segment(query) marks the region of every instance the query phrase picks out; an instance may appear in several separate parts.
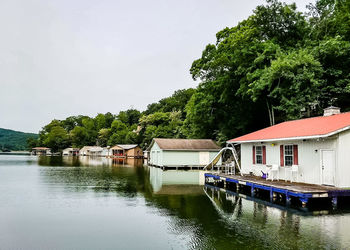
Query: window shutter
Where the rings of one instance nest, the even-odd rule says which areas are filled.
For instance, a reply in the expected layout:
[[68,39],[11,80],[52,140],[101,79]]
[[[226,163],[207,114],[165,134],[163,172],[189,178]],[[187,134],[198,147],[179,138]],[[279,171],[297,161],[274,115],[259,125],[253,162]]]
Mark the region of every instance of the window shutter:
[[253,154],[253,164],[257,163],[256,162],[256,157],[255,150],[255,146],[253,146],[253,152],[252,150]]
[[280,145],[280,165],[283,166],[284,166],[284,146],[282,145]]
[[293,150],[294,160],[293,164],[296,165],[298,165],[298,145],[293,145]]
[[266,164],[266,146],[264,146],[262,147],[263,153],[263,164]]

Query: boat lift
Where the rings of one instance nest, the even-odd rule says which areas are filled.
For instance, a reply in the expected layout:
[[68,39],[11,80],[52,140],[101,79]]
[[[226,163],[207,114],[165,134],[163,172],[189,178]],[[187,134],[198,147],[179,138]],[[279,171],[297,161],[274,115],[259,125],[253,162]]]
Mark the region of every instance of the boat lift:
[[222,155],[227,151],[231,151],[233,156],[233,161],[227,164],[225,164],[225,173],[227,174],[231,174],[235,175],[236,173],[236,166],[239,171],[239,174],[242,176],[240,165],[238,159],[238,155],[234,144],[227,144],[227,146],[221,149],[218,153],[209,164],[206,165],[203,170],[212,170],[214,167],[219,161]]

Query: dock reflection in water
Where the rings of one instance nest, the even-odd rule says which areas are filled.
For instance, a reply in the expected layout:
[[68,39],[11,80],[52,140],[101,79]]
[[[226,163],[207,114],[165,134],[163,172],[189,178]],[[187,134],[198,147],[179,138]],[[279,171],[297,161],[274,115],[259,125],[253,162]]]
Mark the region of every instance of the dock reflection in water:
[[117,162],[113,159],[101,158],[82,158],[15,156],[0,156],[0,249],[295,249],[299,248],[306,249],[350,249],[350,239],[348,235],[350,222],[350,213],[342,213],[318,216],[306,216],[286,208],[274,207],[256,200],[226,194],[221,191],[198,185],[200,173],[163,171],[137,163]]
[[348,209],[333,211],[329,210],[317,211],[302,211],[288,207],[275,204],[238,193],[221,189],[217,187],[209,185],[205,185],[204,190],[205,193],[225,223],[243,231],[247,230],[256,232],[254,237],[262,237],[259,239],[267,245],[272,242],[274,245],[287,246],[294,249],[303,248],[315,249],[317,245],[332,249],[348,249],[350,242],[350,218]]

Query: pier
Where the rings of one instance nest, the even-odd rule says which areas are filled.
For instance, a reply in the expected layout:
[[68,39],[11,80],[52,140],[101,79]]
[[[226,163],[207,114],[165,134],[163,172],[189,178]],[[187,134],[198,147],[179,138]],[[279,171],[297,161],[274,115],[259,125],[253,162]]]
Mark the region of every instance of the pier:
[[311,201],[321,200],[326,202],[330,201],[334,208],[337,208],[339,198],[350,197],[350,189],[344,189],[327,186],[310,184],[280,181],[271,181],[260,178],[262,177],[249,176],[227,175],[219,173],[205,173],[205,183],[210,184],[227,189],[235,190],[238,192],[242,189],[249,191],[251,196],[253,197],[258,194],[268,194],[271,203],[277,199],[284,200],[286,205],[290,205],[292,201],[295,202],[300,202],[303,207],[304,207]]

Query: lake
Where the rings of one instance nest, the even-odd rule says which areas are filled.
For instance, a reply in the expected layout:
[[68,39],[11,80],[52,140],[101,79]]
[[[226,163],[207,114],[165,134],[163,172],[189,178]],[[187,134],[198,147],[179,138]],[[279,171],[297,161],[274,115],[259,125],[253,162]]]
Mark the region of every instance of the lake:
[[248,199],[238,196],[231,196],[210,187],[204,187],[196,184],[196,172],[171,172],[144,166],[142,162],[135,160],[126,162],[103,158],[42,157],[30,156],[0,155],[0,249],[239,249],[350,249],[350,214],[345,209],[316,216],[299,210],[282,207],[275,207],[261,201]]

